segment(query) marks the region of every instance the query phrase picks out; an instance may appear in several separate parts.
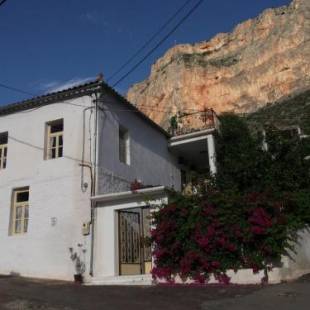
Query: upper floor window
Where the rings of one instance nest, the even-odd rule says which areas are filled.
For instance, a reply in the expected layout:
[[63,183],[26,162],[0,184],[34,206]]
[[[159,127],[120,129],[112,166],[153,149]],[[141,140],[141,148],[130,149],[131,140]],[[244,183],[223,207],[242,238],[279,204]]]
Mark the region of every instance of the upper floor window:
[[122,127],[119,127],[119,158],[120,162],[130,165],[130,146],[129,135],[128,130]]
[[4,169],[6,168],[7,160],[7,152],[8,136],[8,132],[4,132],[6,133],[0,133],[0,170]]
[[63,157],[63,136],[64,124],[63,119],[62,119],[46,123],[46,143],[45,158],[48,159],[53,159]]
[[10,218],[12,219],[11,228],[12,234],[22,234],[27,232],[28,230],[29,212],[29,187],[14,190],[13,193],[12,217]]

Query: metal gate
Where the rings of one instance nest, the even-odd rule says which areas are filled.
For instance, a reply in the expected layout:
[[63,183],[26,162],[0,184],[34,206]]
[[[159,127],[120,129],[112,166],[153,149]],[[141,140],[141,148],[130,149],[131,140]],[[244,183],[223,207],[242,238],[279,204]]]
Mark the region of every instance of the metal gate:
[[151,247],[146,241],[149,235],[150,225],[147,216],[149,213],[149,209],[143,208],[132,210],[123,210],[119,211],[119,255],[120,275],[134,275],[148,273],[151,267]]
[[120,275],[142,274],[141,265],[141,257],[140,240],[141,236],[140,223],[140,213],[137,212],[121,211],[119,213],[119,235],[120,243],[119,247],[120,251]]

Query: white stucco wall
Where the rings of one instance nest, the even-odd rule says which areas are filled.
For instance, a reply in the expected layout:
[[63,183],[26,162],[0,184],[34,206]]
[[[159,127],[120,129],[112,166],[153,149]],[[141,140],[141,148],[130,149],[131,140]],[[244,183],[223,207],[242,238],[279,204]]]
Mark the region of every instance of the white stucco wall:
[[[82,106],[76,106],[60,103],[52,104],[30,111],[25,111],[0,117],[0,132],[9,131],[7,167],[0,171],[0,273],[17,273],[23,276],[72,280],[75,272],[74,265],[70,259],[69,247],[77,248],[77,243],[82,243],[89,247],[88,237],[83,237],[81,231],[82,223],[90,220],[90,185],[86,192],[81,191],[81,169],[80,165],[82,150],[83,118],[83,108],[91,105],[90,97],[77,98],[69,101]],[[12,189],[30,186],[29,211],[29,222],[28,233],[21,235],[9,235],[9,225]],[[45,160],[43,155],[45,134],[45,122],[64,118],[64,158]],[[90,111],[87,111],[86,140],[86,159],[89,160],[89,143],[88,128]],[[90,183],[89,171],[85,169],[85,182]],[[51,218],[56,218],[56,225],[52,227]]]
[[[94,279],[89,280],[96,280],[111,277],[119,276],[119,247],[118,224],[118,211],[121,210],[149,206],[151,206],[151,210],[162,204],[167,202],[167,196],[164,192],[156,195],[151,194],[144,196],[135,197],[135,193],[133,196],[126,199],[117,201],[117,200],[106,202],[98,202],[96,206],[95,225],[95,233],[94,240],[95,244],[94,259]],[[146,197],[151,197],[153,198],[146,202]]]
[[274,279],[289,280],[295,279],[305,274],[310,273],[310,231],[304,230],[299,232],[299,237],[297,242],[295,246],[294,252],[289,252],[289,256],[282,257],[282,261],[283,265],[282,268],[277,269],[273,272],[272,276],[272,280]]
[[[89,96],[68,100],[75,105],[59,102],[34,109],[0,117],[0,132],[9,132],[7,167],[0,171],[0,274],[16,273],[24,276],[68,280],[72,280],[75,272],[74,264],[70,259],[69,247],[73,247],[76,251],[78,242],[84,245],[86,252],[83,259],[87,268],[85,276],[89,276],[90,258],[90,236],[84,237],[82,233],[82,223],[90,221],[90,172],[88,168],[84,168],[85,182],[89,184],[85,193],[81,189],[81,166],[83,139],[83,110],[93,104]],[[178,189],[180,182],[180,173],[174,157],[168,152],[167,137],[134,113],[124,113],[116,110],[126,110],[126,105],[120,104],[112,95],[105,103],[105,107],[112,110],[105,113],[99,112],[97,153],[95,147],[95,110],[86,110],[85,115],[85,162],[94,161],[96,155],[99,154],[98,171],[98,192],[121,190],[136,178],[149,185],[164,185]],[[26,186],[30,187],[29,210],[29,222],[28,233],[21,235],[11,235],[9,231],[12,190]],[[44,160],[45,130],[46,122],[64,118],[64,157],[58,159]],[[130,150],[131,162],[130,166],[120,163],[118,157],[118,129],[119,124],[128,129],[130,134]],[[113,246],[107,247],[103,259],[109,261],[113,258]],[[117,227],[110,213],[105,216],[105,222],[112,227]],[[106,265],[104,274],[113,274],[112,263]],[[95,245],[95,252],[102,247],[100,233]],[[101,220],[104,211],[99,211]],[[52,225],[52,220],[56,220],[56,225]],[[106,223],[102,229],[108,229]]]
[[[98,166],[99,172],[98,193],[116,192],[129,190],[129,184],[136,179],[141,180],[144,185],[151,185],[156,186],[161,185],[174,188],[179,191],[181,184],[181,177],[177,162],[177,158],[169,152],[167,137],[162,133],[152,126],[131,109],[125,105],[117,101],[113,96],[106,94],[102,99],[102,103],[107,112],[99,112],[99,151]],[[118,137],[120,125],[128,130],[130,139],[130,166],[119,161]]]

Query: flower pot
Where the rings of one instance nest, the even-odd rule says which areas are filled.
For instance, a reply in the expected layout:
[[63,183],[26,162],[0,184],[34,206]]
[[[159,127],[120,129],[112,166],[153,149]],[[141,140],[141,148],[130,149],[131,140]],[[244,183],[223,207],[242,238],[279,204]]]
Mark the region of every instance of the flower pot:
[[74,282],[78,284],[82,284],[83,282],[83,276],[80,274],[75,274],[74,277]]

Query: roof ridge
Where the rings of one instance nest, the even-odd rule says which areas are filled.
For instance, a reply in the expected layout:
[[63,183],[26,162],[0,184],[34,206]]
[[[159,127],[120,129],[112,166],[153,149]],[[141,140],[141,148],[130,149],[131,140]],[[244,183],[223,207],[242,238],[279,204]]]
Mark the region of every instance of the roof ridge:
[[146,115],[133,104],[127,100],[124,96],[118,93],[114,88],[109,85],[104,81],[102,76],[98,76],[98,78],[92,81],[62,90],[60,91],[48,93],[43,95],[23,100],[18,102],[5,105],[0,107],[0,117],[15,113],[20,111],[33,109],[39,107],[65,100],[81,96],[83,94],[87,95],[93,93],[100,88],[104,88],[111,92],[115,96],[134,111],[138,113],[140,117],[141,117],[158,130],[166,136],[171,137],[166,130],[165,130]]
[[26,99],[8,104],[1,106],[0,107],[0,116],[2,111],[2,110],[15,106],[27,103],[29,102],[47,99],[50,97],[55,97],[60,95],[64,95],[69,92],[71,92],[75,90],[83,89],[83,88],[97,84],[100,85],[101,82],[102,84],[102,80],[97,79],[83,84],[78,85],[68,88],[58,91],[48,93],[41,95],[36,96]]

